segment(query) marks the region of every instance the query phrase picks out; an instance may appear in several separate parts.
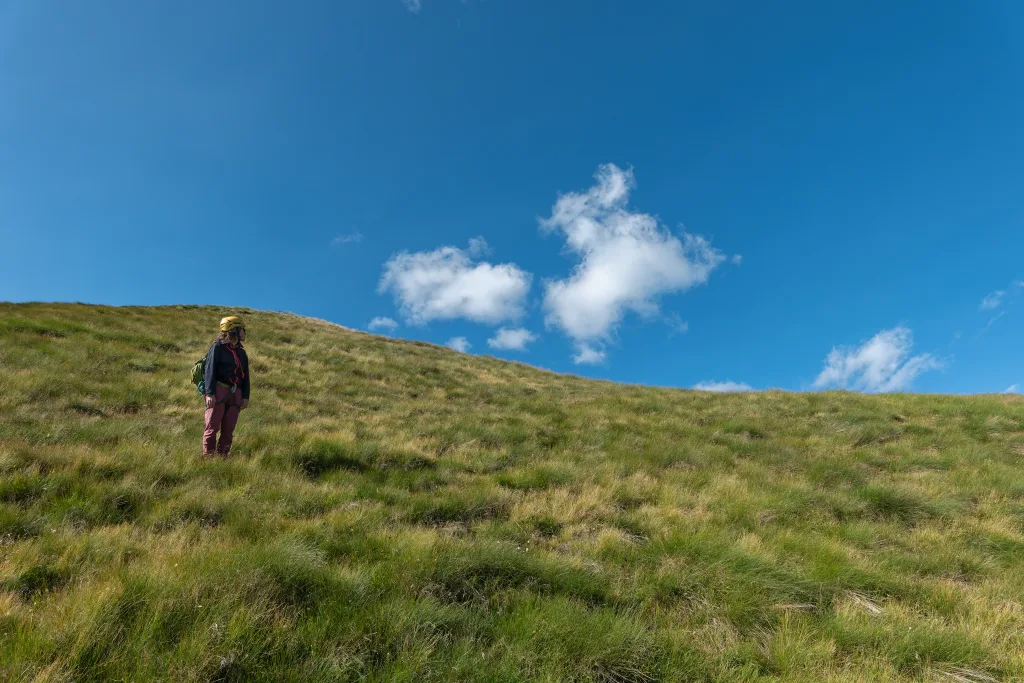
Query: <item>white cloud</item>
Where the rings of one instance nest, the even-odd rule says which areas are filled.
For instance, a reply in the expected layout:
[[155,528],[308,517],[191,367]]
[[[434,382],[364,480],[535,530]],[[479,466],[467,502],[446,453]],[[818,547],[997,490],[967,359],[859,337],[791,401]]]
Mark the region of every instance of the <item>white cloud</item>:
[[978,309],[982,311],[995,309],[999,307],[1006,292],[1002,290],[997,290],[987,295],[982,301]]
[[367,326],[368,331],[374,331],[383,330],[392,331],[398,328],[399,324],[394,320],[388,317],[374,317]]
[[734,265],[741,265],[743,260],[743,256],[739,254],[735,254],[737,255],[732,256],[731,261]]
[[1018,384],[1014,384],[1009,387],[1001,393],[1008,394],[1016,394],[1020,393]]
[[623,171],[612,163],[600,167],[595,175],[597,184],[584,193],[569,193],[560,196],[553,208],[551,217],[540,222],[546,232],[560,231],[565,236],[567,249],[581,259],[570,278],[547,282],[545,298],[546,323],[561,328],[581,346],[577,359],[604,355],[594,347],[608,341],[628,310],[647,317],[654,316],[658,310],[657,298],[661,295],[685,290],[708,281],[710,273],[727,258],[701,237],[683,233],[681,239],[659,224],[653,216],[627,210],[629,195],[635,184],[632,170]]
[[579,344],[577,353],[573,358],[574,364],[599,364],[603,363],[606,357],[606,353],[604,350],[596,349],[586,344]]
[[392,292],[400,306],[403,315],[410,323],[421,324],[434,320],[463,318],[477,322],[492,324],[520,318],[524,311],[524,303],[532,282],[532,275],[513,264],[494,264],[474,261],[471,253],[455,247],[447,246],[429,252],[401,253],[394,255],[385,263],[378,289],[379,293]]
[[412,13],[417,14],[421,11],[422,4],[421,0],[402,0],[403,5]]
[[360,243],[363,239],[363,235],[359,232],[355,232],[344,235],[339,234],[334,237],[331,243],[331,247],[337,247],[352,243]]
[[465,337],[455,337],[448,340],[445,345],[450,348],[463,353],[468,352],[471,347],[471,345]]
[[502,350],[513,350],[522,351],[526,349],[526,345],[536,340],[536,336],[528,330],[524,328],[510,329],[512,328],[502,328],[497,331],[494,337],[488,340],[488,345],[492,348]]
[[727,380],[723,382],[706,381],[696,384],[693,388],[700,391],[721,392],[744,392],[755,391],[749,384],[735,382]]
[[916,377],[924,372],[942,367],[941,362],[929,353],[909,357],[913,346],[912,332],[903,326],[889,330],[884,330],[856,349],[844,348],[833,349],[826,359],[825,367],[814,383],[815,388],[837,387],[869,392],[891,392],[908,388]]

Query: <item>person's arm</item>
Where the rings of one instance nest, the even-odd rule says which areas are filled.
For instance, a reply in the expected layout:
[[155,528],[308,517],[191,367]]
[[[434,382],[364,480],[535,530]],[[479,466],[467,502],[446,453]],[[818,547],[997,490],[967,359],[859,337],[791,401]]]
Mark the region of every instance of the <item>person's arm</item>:
[[247,354],[243,349],[242,354],[240,359],[243,365],[244,376],[241,382],[242,398],[246,405],[248,403],[250,392],[250,375],[249,364]]
[[216,396],[215,368],[216,360],[216,351],[219,344],[214,343],[211,347],[208,352],[205,365],[204,379],[205,387],[205,394],[208,396]]

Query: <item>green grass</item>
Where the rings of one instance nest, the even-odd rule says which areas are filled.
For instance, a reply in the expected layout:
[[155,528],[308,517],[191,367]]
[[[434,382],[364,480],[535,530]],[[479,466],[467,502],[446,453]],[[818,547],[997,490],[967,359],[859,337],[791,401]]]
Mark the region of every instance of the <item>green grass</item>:
[[[1019,397],[756,393],[720,395],[593,382],[413,342],[390,340],[287,314],[196,307],[114,308],[79,305],[0,304],[0,681],[178,680],[189,681],[946,681],[1024,680],[1024,403]],[[252,408],[242,414],[231,459],[200,459],[201,400],[187,380],[192,362],[204,352],[221,315],[245,315],[253,374]]]

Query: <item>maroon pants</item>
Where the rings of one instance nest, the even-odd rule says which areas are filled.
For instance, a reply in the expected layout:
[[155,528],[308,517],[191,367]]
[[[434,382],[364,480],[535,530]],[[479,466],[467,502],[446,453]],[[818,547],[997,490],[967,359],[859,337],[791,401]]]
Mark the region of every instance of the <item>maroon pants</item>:
[[[203,454],[212,454],[216,452],[225,456],[229,453],[232,441],[233,432],[237,422],[241,408],[242,396],[241,389],[233,393],[229,389],[218,384],[216,388],[216,405],[212,408],[207,408],[205,412],[205,430],[203,440]],[[217,434],[220,430],[220,440],[217,444]]]

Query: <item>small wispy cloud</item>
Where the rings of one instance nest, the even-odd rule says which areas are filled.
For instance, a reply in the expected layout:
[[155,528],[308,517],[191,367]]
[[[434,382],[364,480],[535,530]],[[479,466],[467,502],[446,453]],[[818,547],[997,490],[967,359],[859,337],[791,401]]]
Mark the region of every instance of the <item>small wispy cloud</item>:
[[488,345],[492,348],[500,350],[507,350],[524,351],[527,345],[536,340],[536,336],[528,330],[524,328],[518,328],[514,329],[506,328],[502,328],[497,331],[494,337],[488,340]]
[[737,255],[732,256],[731,261],[734,265],[741,265],[743,260],[743,256],[739,254],[735,254]]
[[468,252],[472,258],[480,258],[488,256],[492,254],[492,250],[488,243],[482,236],[470,238]]
[[815,388],[835,387],[868,392],[892,392],[909,388],[915,378],[927,371],[942,368],[942,363],[931,354],[910,355],[913,345],[912,331],[904,327],[898,327],[890,330],[884,330],[857,348],[834,348],[826,359],[825,367],[813,384]]
[[745,383],[735,382],[727,380],[723,382],[709,381],[700,382],[693,387],[695,390],[726,393],[727,392],[747,392],[754,391],[753,387]]
[[671,328],[670,336],[673,336],[677,334],[687,334],[689,330],[689,325],[687,321],[682,320],[678,313],[673,313],[665,319],[666,324]]
[[334,237],[331,242],[331,247],[339,247],[347,244],[358,243],[362,241],[364,236],[359,232],[353,232],[345,235],[339,234]]
[[1020,393],[1019,386],[1018,384],[1014,384],[1009,387],[1002,392],[1004,394],[1016,394]]
[[993,310],[999,307],[1002,303],[1003,298],[1006,293],[1004,290],[997,290],[987,295],[980,304],[979,309],[980,311]]
[[988,321],[984,327],[976,334],[975,340],[982,338],[999,319],[1005,315],[1008,309],[1014,305],[1024,287],[1024,280],[1013,280],[1007,289],[994,291],[984,297],[979,306],[979,311],[995,311],[999,309]]
[[465,338],[467,337],[454,337],[448,340],[445,345],[449,348],[463,353],[467,353],[471,347],[470,342]]
[[393,331],[399,327],[399,324],[394,320],[388,317],[374,317],[367,326],[368,331]]
[[991,317],[983,328],[979,332],[975,338],[977,340],[984,336],[996,322],[1006,314],[1005,310],[997,312],[999,313]]
[[577,352],[573,359],[574,364],[599,364],[603,363],[606,357],[606,353],[604,350],[596,349],[586,344],[579,344],[577,348]]
[[421,11],[422,5],[421,0],[402,0],[403,5],[407,8],[408,11],[412,13],[417,14]]

